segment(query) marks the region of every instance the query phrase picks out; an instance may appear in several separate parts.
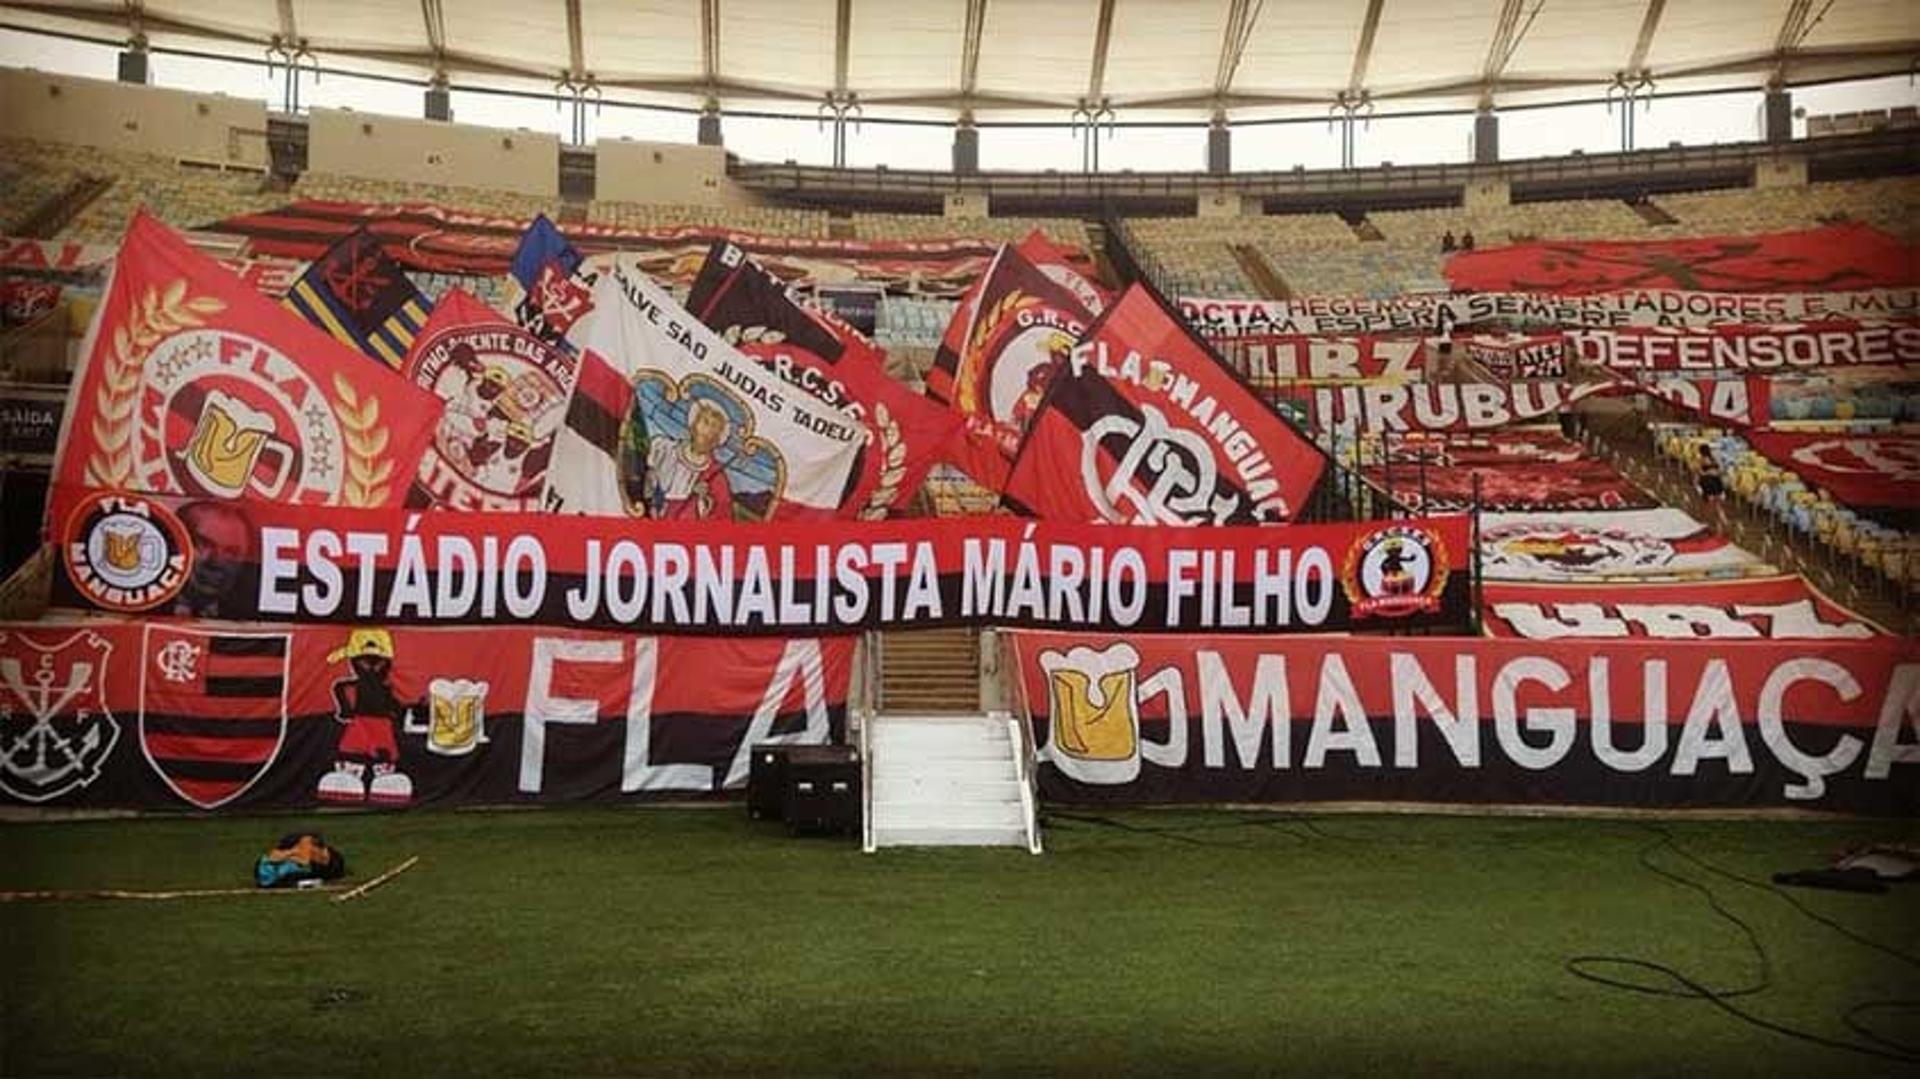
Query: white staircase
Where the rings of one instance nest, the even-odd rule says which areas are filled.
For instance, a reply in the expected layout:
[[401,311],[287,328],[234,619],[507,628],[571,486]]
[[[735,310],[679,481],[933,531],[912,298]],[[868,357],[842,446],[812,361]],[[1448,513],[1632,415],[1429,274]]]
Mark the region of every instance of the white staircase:
[[866,777],[865,851],[891,846],[1018,846],[1037,854],[1041,851],[1025,740],[1014,718],[1003,713],[992,715],[882,715],[869,717],[862,731]]

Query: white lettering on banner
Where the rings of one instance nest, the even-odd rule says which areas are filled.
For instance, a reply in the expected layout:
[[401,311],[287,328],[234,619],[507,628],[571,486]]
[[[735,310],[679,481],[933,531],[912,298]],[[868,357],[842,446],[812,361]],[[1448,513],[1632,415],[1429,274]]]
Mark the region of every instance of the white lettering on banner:
[[[826,698],[824,657],[818,639],[789,640],[770,675],[763,697],[737,745],[722,785],[727,790],[746,784],[753,746],[764,743],[825,744],[829,735],[830,717]],[[599,722],[600,701],[590,698],[556,697],[552,689],[555,663],[616,666],[626,661],[625,642],[618,640],[586,640],[541,637],[534,640],[523,729],[518,789],[525,794],[542,791],[547,724],[590,725]],[[656,763],[652,761],[653,707],[658,670],[659,642],[655,637],[634,638],[625,719],[620,787],[623,793],[671,791],[712,792],[714,767],[691,763]],[[802,729],[776,735],[773,728],[797,680],[807,721]]]
[[[652,542],[584,536],[578,559],[551,554],[536,534],[425,536],[417,534],[262,527],[259,584],[253,599],[261,616],[449,623],[504,616],[555,624],[820,630],[943,620],[996,621],[1134,627],[1147,615],[1151,582],[1165,582],[1154,620],[1168,628],[1295,629],[1320,627],[1331,618],[1338,581],[1332,552],[1317,542],[1290,549],[1277,531],[1273,546],[1211,548],[1197,532],[1192,546],[1167,547],[1153,573],[1136,547],[963,537],[944,556],[957,555],[957,596],[942,590],[943,548],[932,539],[802,544]],[[579,567],[562,589],[550,585],[554,564]]]
[[1497,321],[1546,326],[1587,327],[1701,327],[1736,324],[1778,324],[1843,319],[1871,323],[1920,315],[1920,288],[1900,287],[1829,293],[1725,293],[1640,289],[1581,295],[1530,293],[1410,294],[1382,299],[1311,297],[1289,301],[1241,300],[1182,297],[1177,301],[1181,316],[1202,333],[1214,337],[1427,333]]
[[[1332,649],[1319,656],[1310,711],[1296,713],[1287,655],[1251,656],[1252,678],[1238,686],[1225,656],[1204,647],[1194,654],[1201,761],[1208,770],[1293,768],[1293,725],[1309,725],[1298,766],[1308,770],[1326,769],[1330,753],[1350,753],[1352,765],[1370,769],[1384,766],[1371,719],[1391,720],[1393,768],[1417,769],[1423,716],[1462,769],[1482,768],[1480,676],[1476,656],[1455,655],[1450,688],[1413,653],[1388,653],[1390,715],[1370,716],[1344,657]],[[1634,775],[1665,763],[1669,776],[1694,776],[1705,762],[1721,762],[1728,775],[1750,775],[1756,767],[1728,660],[1708,659],[1696,674],[1684,719],[1669,725],[1670,662],[1652,656],[1620,672],[1612,656],[1587,659],[1582,686],[1565,666],[1546,656],[1522,656],[1506,660],[1490,680],[1493,738],[1505,760],[1533,772],[1562,766],[1584,735],[1595,760],[1611,772]],[[1139,760],[1175,769],[1187,763],[1182,667],[1173,664],[1148,673],[1132,646],[1117,643],[1100,652],[1084,647],[1040,654],[1049,684],[1049,733],[1040,755],[1080,782],[1105,785],[1131,783],[1140,776]],[[1816,802],[1827,794],[1827,780],[1865,761],[1860,774],[1867,780],[1886,780],[1895,764],[1920,765],[1920,663],[1893,666],[1871,744],[1844,731],[1822,755],[1798,746],[1787,726],[1826,706],[1856,702],[1867,690],[1848,667],[1826,658],[1784,658],[1770,669],[1750,703],[1761,743],[1792,780],[1781,787],[1785,799]],[[1134,749],[1142,701],[1167,695],[1170,738]],[[1638,715],[1616,721],[1615,677],[1639,682]],[[1633,748],[1621,746],[1620,726],[1640,729]],[[1789,699],[1802,714],[1788,715]]]
[[1742,330],[1728,333],[1624,333],[1588,330],[1570,331],[1564,336],[1577,360],[1618,370],[1749,370],[1765,372],[1796,368],[1884,364],[1920,363],[1920,326],[1869,326],[1839,328],[1809,328],[1775,331]]
[[1421,338],[1385,338],[1372,340],[1368,353],[1372,363],[1362,366],[1362,344],[1355,339],[1329,338],[1301,338],[1297,340],[1254,340],[1248,342],[1235,353],[1249,379],[1273,381],[1310,380],[1356,380],[1366,378],[1406,379],[1415,375],[1424,352]]

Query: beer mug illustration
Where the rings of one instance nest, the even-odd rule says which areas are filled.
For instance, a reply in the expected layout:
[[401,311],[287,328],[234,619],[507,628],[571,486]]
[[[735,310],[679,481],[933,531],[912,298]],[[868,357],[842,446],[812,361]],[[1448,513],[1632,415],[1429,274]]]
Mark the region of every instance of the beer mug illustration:
[[157,563],[160,544],[158,538],[148,532],[137,529],[124,530],[108,527],[103,529],[102,561],[110,568],[123,574],[131,574]]
[[[1051,726],[1046,755],[1066,777],[1089,784],[1122,784],[1138,779],[1142,758],[1176,766],[1185,760],[1185,707],[1183,683],[1177,668],[1167,668],[1142,681],[1138,672],[1140,657],[1132,646],[1118,642],[1102,650],[1081,646],[1062,652],[1042,651],[1038,661],[1047,677]],[[1167,698],[1171,737],[1167,746],[1144,744],[1140,732],[1142,702],[1159,694]]]
[[[187,470],[209,493],[226,498],[238,498],[250,488],[262,498],[276,498],[286,485],[295,462],[292,448],[272,435],[275,425],[270,414],[250,407],[221,390],[208,392],[184,458]],[[269,478],[263,478],[257,470],[264,459],[271,470]]]
[[430,752],[441,755],[458,756],[469,754],[480,744],[489,742],[485,730],[485,699],[489,686],[487,682],[462,679],[433,679],[428,685],[431,713],[426,732],[426,747]]

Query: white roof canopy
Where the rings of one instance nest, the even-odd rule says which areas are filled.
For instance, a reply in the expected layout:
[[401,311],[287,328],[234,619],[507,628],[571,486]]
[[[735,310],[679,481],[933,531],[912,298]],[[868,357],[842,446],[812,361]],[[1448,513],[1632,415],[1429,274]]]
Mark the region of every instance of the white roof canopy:
[[1234,116],[1324,113],[1340,94],[1365,95],[1381,112],[1600,97],[1617,76],[1650,75],[1658,92],[1804,82],[1911,72],[1920,60],[1920,4],[1912,0],[684,0],[52,0],[0,4],[0,24],[117,40],[143,33],[154,44],[259,59],[272,42],[301,43],[326,67],[539,91],[589,77],[612,99],[809,113],[830,94],[853,95],[870,116],[975,114],[983,119],[1039,118],[1105,99],[1121,118],[1203,118],[1222,108]]

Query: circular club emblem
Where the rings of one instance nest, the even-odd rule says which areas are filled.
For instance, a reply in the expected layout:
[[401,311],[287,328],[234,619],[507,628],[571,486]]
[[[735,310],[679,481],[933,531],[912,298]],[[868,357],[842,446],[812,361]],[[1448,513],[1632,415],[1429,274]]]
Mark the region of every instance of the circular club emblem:
[[412,372],[414,381],[447,403],[421,471],[421,481],[438,504],[455,509],[497,511],[536,509],[544,485],[553,440],[564,413],[575,360],[522,330],[502,325],[460,328],[436,335],[424,344]]
[[142,369],[142,408],[134,447],[137,484],[146,490],[225,499],[248,497],[307,504],[338,502],[344,477],[342,430],[327,396],[300,367],[274,348],[251,337],[223,330],[191,330],[175,334],[156,346]]
[[66,530],[63,556],[68,578],[76,589],[97,607],[124,612],[145,611],[166,603],[179,593],[191,572],[193,554],[185,530],[173,512],[157,502],[134,496],[105,493],[92,496],[73,511]]
[[1345,560],[1341,580],[1355,617],[1399,617],[1440,610],[1441,598],[1449,573],[1444,545],[1436,534],[1422,527],[1398,525],[1374,531],[1354,541]]

